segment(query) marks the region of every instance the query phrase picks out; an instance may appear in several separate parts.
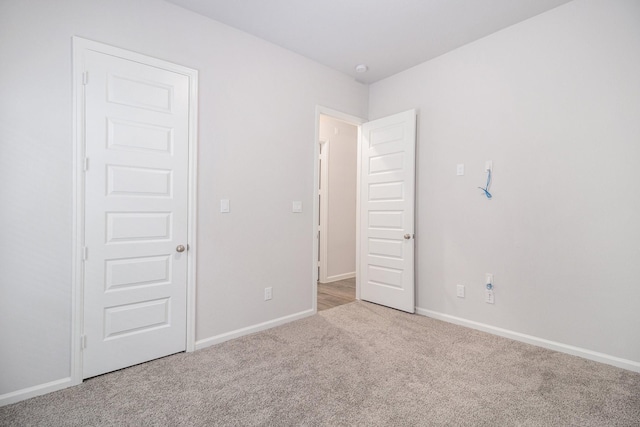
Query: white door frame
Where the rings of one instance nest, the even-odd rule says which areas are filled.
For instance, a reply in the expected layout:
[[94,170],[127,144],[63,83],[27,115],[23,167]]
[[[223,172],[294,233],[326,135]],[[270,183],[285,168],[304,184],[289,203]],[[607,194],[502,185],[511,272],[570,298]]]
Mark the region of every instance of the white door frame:
[[83,374],[82,359],[82,344],[84,301],[84,267],[83,263],[85,222],[84,213],[85,198],[84,193],[85,147],[84,116],[84,75],[83,52],[94,51],[171,71],[187,76],[189,80],[189,125],[188,147],[189,153],[188,176],[188,232],[187,289],[186,352],[195,351],[195,310],[196,272],[197,178],[197,139],[198,71],[179,65],[126,50],[74,36],[72,37],[73,51],[73,178],[72,293],[71,368],[71,380],[74,385],[82,383]]
[[[328,247],[327,243],[328,223],[328,160],[330,147],[328,139],[319,138],[319,145],[318,150],[323,150],[322,161],[319,167],[319,195],[318,202],[320,203],[319,210],[318,232],[317,236],[320,240],[319,251],[319,275],[318,280],[322,283],[327,282],[327,265]],[[319,200],[321,196],[322,201]]]
[[[366,119],[348,114],[329,108],[318,105],[316,108],[316,113],[314,141],[314,184],[313,207],[313,259],[312,301],[312,306],[314,313],[317,312],[317,305],[318,257],[319,253],[318,240],[319,208],[318,196],[319,194],[319,145],[320,137],[319,133],[320,125],[320,115],[324,115],[353,124],[358,127],[357,146],[357,161],[356,220],[356,272],[359,272],[359,257],[360,249],[359,245],[360,229],[359,210],[360,212],[360,178],[361,162],[360,158],[361,146],[361,125],[367,121]],[[356,273],[356,299],[360,299],[360,290],[359,275]]]

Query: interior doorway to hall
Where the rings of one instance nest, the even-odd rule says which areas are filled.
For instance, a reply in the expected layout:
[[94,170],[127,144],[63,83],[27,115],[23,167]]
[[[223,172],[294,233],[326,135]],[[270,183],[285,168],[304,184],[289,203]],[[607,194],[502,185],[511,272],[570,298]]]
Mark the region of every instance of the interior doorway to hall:
[[356,276],[357,268],[356,249],[358,162],[358,125],[320,113],[319,122],[319,177],[318,200],[319,212],[318,235],[318,266],[317,307],[319,311],[351,302],[356,299]]

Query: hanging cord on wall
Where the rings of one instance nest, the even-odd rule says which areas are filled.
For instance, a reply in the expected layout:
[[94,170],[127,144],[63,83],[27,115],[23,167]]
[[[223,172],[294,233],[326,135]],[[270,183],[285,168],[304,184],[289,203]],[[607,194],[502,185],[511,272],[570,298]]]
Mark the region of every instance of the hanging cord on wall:
[[487,183],[485,188],[481,187],[477,187],[482,190],[487,198],[487,199],[491,199],[492,197],[491,193],[488,191],[491,183],[491,178],[492,172],[490,168],[487,172],[488,172]]

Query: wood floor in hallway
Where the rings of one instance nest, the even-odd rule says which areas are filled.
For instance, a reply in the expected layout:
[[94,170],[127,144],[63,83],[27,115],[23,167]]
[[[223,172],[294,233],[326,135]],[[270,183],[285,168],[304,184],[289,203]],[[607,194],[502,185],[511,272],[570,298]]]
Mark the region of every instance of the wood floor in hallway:
[[355,300],[355,278],[352,278],[328,283],[322,283],[318,282],[318,290],[317,309],[320,311],[346,304]]

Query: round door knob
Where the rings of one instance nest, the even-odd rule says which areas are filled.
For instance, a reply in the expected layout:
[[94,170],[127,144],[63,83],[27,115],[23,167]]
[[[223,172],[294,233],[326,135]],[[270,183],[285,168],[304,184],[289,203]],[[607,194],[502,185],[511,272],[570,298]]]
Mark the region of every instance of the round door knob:
[[411,237],[411,235],[409,234],[405,234],[404,237],[404,239],[410,239]]
[[181,253],[185,251],[185,246],[181,245],[179,245],[176,247],[176,251]]

